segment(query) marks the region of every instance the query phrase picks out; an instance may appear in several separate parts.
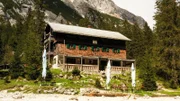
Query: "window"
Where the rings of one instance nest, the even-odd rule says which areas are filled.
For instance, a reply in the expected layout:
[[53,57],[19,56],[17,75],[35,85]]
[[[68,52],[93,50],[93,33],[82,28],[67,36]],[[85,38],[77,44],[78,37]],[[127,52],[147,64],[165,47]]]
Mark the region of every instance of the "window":
[[98,44],[97,40],[93,40],[92,43],[94,44]]
[[95,59],[83,59],[83,64],[90,65],[97,65],[97,60]]

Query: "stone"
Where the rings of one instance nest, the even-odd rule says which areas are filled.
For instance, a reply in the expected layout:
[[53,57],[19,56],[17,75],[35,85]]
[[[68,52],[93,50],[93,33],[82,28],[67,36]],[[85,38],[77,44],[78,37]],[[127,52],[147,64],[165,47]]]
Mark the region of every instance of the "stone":
[[70,100],[78,101],[78,98],[74,97],[69,99]]
[[24,97],[22,93],[18,92],[15,92],[13,96],[11,96],[15,99],[22,99]]
[[74,92],[74,89],[70,89],[71,92]]
[[65,91],[65,89],[63,88],[58,88],[57,92],[60,94],[63,94]]
[[59,77],[62,78],[63,78],[63,74],[59,74]]
[[69,80],[72,80],[73,78],[73,76],[68,77]]
[[40,93],[41,93],[41,89],[39,89],[35,92]]
[[67,73],[66,76],[65,74],[63,78],[66,79],[68,78]]
[[177,96],[173,99],[180,99],[180,96]]
[[48,90],[47,93],[53,93],[53,90]]

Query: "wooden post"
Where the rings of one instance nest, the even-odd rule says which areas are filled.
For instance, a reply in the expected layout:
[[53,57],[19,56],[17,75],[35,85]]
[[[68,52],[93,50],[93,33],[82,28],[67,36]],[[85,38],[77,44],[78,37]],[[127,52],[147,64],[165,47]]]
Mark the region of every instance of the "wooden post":
[[64,69],[63,70],[67,69],[65,67],[65,55],[63,55],[63,67]]
[[123,67],[123,61],[121,59],[120,63],[121,61],[121,67]]
[[49,34],[49,51],[48,60],[49,66],[51,64],[50,61],[50,57],[51,53],[50,55],[51,51],[51,48],[50,50],[51,46],[51,31]]
[[65,38],[64,41],[64,49],[62,46],[63,50],[63,65],[64,71],[66,69],[65,66]]
[[100,67],[99,68],[100,64],[100,58],[98,56],[97,61],[98,68],[97,72],[98,72]]
[[83,71],[83,56],[81,56],[81,67],[80,71]]

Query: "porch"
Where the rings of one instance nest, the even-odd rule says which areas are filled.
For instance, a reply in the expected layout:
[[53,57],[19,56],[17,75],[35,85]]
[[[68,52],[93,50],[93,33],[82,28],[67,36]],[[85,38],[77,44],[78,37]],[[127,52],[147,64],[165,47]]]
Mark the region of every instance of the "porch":
[[[136,60],[131,59],[133,60],[127,59],[118,59],[102,57],[98,57],[76,56],[71,56],[67,55],[65,56],[58,56],[58,60],[60,61],[57,61],[59,65],[59,66],[62,70],[67,72],[71,71],[75,68],[77,68],[81,71],[87,73],[98,73],[102,71],[105,71],[106,69],[107,63],[109,59],[111,62],[111,73],[116,74],[122,73],[122,72],[126,71],[130,71],[131,67],[131,64],[136,62],[134,61]],[[56,58],[55,60],[57,60]]]

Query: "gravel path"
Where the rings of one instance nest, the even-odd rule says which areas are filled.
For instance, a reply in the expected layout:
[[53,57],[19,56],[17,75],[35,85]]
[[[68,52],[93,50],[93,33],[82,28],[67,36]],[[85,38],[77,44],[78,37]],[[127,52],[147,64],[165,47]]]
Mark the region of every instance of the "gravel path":
[[55,94],[24,94],[20,92],[11,93],[7,93],[7,91],[0,91],[0,101],[180,101],[180,97],[179,96],[173,97],[147,97],[149,96],[141,97],[136,97],[132,95],[133,96],[116,97],[96,97],[80,96],[78,95],[74,96]]

